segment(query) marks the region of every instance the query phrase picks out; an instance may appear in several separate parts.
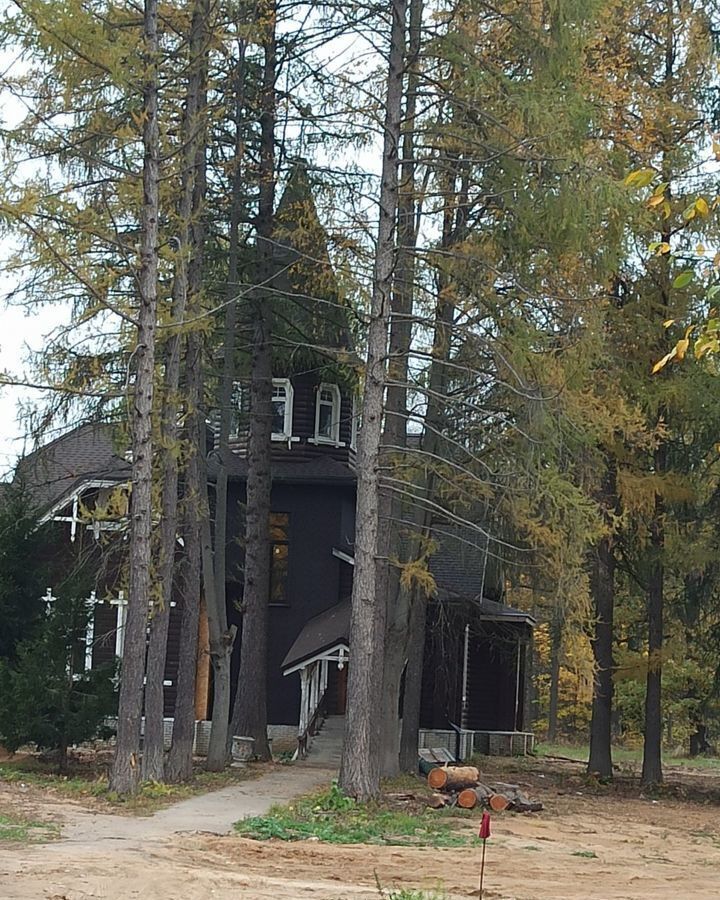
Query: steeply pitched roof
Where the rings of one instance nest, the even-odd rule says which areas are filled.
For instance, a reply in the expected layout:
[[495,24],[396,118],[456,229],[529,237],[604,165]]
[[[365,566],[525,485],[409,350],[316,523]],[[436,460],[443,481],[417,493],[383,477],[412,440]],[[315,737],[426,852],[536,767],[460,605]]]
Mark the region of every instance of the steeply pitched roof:
[[339,645],[349,646],[349,640],[351,605],[350,600],[345,600],[309,620],[304,626],[285,657],[281,667],[284,672]]
[[349,307],[342,299],[328,250],[328,235],[319,218],[306,165],[299,161],[292,168],[276,211],[273,255],[278,273],[273,283],[276,293],[273,304],[275,313],[274,334],[278,352],[286,369],[288,351],[303,357],[315,355],[347,365],[355,361],[349,318]]
[[95,480],[124,481],[130,477],[130,464],[115,451],[111,425],[90,423],[75,428],[20,460],[16,469],[15,480],[24,483],[38,513],[46,512],[86,482]]

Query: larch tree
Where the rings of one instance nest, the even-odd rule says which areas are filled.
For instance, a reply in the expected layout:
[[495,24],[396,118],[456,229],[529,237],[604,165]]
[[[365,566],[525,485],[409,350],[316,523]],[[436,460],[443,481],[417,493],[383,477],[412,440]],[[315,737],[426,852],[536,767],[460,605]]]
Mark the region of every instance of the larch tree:
[[145,68],[142,89],[142,110],[144,155],[142,173],[143,195],[140,242],[140,270],[138,276],[139,309],[137,315],[137,342],[131,420],[132,482],[130,518],[129,591],[118,714],[117,740],[110,780],[111,789],[123,795],[137,790],[140,778],[140,735],[145,667],[146,629],[150,596],[152,511],[152,437],[158,269],[159,221],[160,146],[158,117],[159,73],[158,9],[156,0],[145,0],[143,21],[143,44]]
[[397,236],[396,223],[399,201],[399,154],[401,143],[403,86],[407,22],[406,0],[393,0],[390,11],[384,127],[378,223],[367,344],[367,356],[361,406],[362,428],[358,441],[357,460],[358,482],[357,493],[355,555],[350,633],[353,661],[348,677],[348,703],[339,786],[349,795],[364,800],[375,797],[379,789],[379,725],[376,712],[380,705],[384,659],[385,611],[386,598],[378,593],[380,476],[379,467],[384,408],[391,299]]

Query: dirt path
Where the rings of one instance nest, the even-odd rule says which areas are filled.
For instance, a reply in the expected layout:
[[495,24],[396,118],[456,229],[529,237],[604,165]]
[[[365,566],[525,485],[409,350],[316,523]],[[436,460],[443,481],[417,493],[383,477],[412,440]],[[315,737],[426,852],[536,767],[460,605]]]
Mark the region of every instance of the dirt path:
[[181,833],[207,833],[221,835],[230,832],[234,823],[241,819],[266,813],[273,804],[287,802],[293,798],[329,783],[336,773],[332,770],[282,766],[263,776],[185,800],[148,817],[133,817],[78,811],[62,827],[61,836],[64,841],[85,845],[93,845],[99,842],[114,841],[128,842],[136,846],[144,846],[150,841],[162,841]]
[[[0,900],[306,900],[378,900],[376,878],[387,888],[443,888],[449,900],[471,897],[477,886],[478,849],[472,848],[440,850],[385,846],[340,846],[311,842],[254,842],[226,834],[181,833],[188,831],[223,831],[244,814],[262,812],[271,804],[327,781],[333,773],[296,767],[279,769],[254,781],[184,802],[146,819],[96,815],[64,806],[66,839],[53,844],[0,847]],[[546,811],[536,816],[496,815],[489,847],[485,900],[719,900],[720,820],[718,805],[671,799],[655,801],[609,795],[595,796],[559,785],[545,788]]]

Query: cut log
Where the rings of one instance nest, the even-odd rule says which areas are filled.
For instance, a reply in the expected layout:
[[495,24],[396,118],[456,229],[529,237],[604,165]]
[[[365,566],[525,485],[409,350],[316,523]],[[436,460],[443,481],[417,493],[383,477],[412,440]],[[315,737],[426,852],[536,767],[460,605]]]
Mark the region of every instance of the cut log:
[[428,773],[427,780],[430,787],[434,790],[459,790],[477,785],[479,781],[479,772],[477,768],[470,766],[464,767],[439,767],[432,770]]
[[460,791],[457,797],[457,806],[466,809],[472,809],[478,804],[478,797],[475,789],[471,788],[467,788],[461,791]]
[[480,803],[485,803],[489,798],[495,791],[486,784],[479,782],[475,788],[477,796]]
[[496,812],[501,812],[507,809],[510,804],[508,798],[503,795],[498,793],[491,796],[488,801],[491,809]]

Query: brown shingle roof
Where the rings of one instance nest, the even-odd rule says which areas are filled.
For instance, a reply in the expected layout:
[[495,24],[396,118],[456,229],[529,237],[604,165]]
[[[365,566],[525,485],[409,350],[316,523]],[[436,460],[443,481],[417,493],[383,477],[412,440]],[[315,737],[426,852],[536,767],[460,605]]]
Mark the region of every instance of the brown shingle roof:
[[88,423],[75,428],[20,460],[16,469],[15,480],[24,483],[38,513],[46,512],[84,483],[93,480],[109,480],[121,482],[130,478],[130,465],[116,450],[113,440],[113,428],[107,424]]

